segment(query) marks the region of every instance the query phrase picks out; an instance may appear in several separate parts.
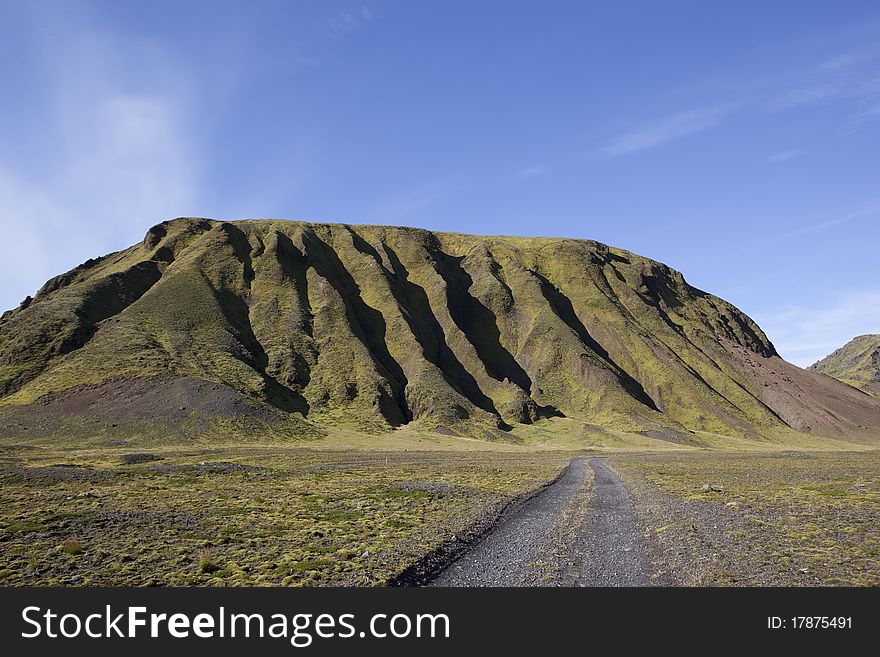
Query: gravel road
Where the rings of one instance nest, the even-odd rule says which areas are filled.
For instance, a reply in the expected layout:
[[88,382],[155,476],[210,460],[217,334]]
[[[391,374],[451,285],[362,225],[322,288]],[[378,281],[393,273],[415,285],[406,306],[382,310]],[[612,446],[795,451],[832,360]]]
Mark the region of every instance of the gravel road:
[[650,582],[647,575],[648,562],[630,496],[619,477],[601,459],[590,459],[590,465],[595,474],[594,489],[584,529],[581,533],[586,549],[578,584],[582,586],[649,586]]
[[539,494],[513,509],[503,517],[496,527],[462,556],[447,567],[431,582],[430,586],[636,586],[649,584],[646,572],[647,561],[629,495],[617,475],[599,459],[574,458],[557,481]]

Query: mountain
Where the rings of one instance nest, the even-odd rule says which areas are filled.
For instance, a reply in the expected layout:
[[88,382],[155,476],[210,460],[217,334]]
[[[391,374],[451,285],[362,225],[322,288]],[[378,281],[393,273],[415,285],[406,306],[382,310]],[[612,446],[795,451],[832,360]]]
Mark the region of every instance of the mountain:
[[693,431],[771,441],[795,431],[871,444],[879,440],[880,402],[844,384],[785,362],[759,327],[731,304],[690,286],[679,272],[652,260],[589,240],[471,236],[407,228],[261,220],[230,222],[183,217],[152,227],[139,245],[85,263],[48,281],[34,296],[0,318],[0,425],[15,436],[77,434],[148,438],[163,433],[207,438],[225,431],[280,438],[322,434],[333,426],[379,434],[401,426],[486,439],[508,439],[510,427],[562,416],[583,419],[591,425],[679,442],[693,442]]
[[869,334],[857,337],[828,356],[809,367],[810,370],[822,373],[861,389],[870,394],[880,397],[880,334]]

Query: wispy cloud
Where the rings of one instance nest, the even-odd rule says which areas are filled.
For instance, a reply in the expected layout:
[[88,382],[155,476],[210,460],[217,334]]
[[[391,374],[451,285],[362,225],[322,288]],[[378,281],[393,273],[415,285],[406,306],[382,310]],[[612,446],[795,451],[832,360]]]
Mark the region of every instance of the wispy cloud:
[[672,141],[705,131],[718,125],[732,110],[731,106],[692,109],[656,120],[635,131],[622,135],[600,150],[603,155],[613,156],[620,156],[657,147]]
[[429,181],[395,193],[387,198],[372,210],[366,212],[367,220],[375,223],[390,224],[408,223],[413,225],[422,223],[422,212],[460,189],[462,182],[461,176],[451,176]]
[[330,20],[330,26],[334,34],[339,35],[355,30],[362,27],[373,20],[373,13],[368,7],[364,6],[356,10],[338,10]]
[[770,100],[768,104],[769,110],[779,112],[791,110],[803,106],[819,104],[840,97],[849,89],[843,80],[829,80],[827,81],[816,81],[788,91]]
[[853,52],[841,53],[833,56],[821,63],[816,69],[821,72],[836,72],[849,69],[853,66],[873,57],[874,51],[859,51]]
[[532,177],[539,176],[547,172],[549,168],[547,165],[536,165],[521,169],[516,173],[517,177],[526,178]]
[[[42,150],[34,150],[41,166],[31,166],[25,153],[0,152],[0,217],[6,234],[15,238],[0,242],[0,254],[5,276],[0,301],[2,308],[14,307],[26,294],[32,294],[46,279],[94,255],[116,249],[138,240],[145,228],[164,219],[194,211],[197,187],[197,160],[188,137],[186,91],[171,82],[165,93],[140,91],[117,74],[132,55],[130,45],[112,43],[85,23],[72,30],[52,30],[51,34],[69,34],[64,43],[46,43],[46,115],[40,117],[42,133],[51,139],[51,158]],[[179,79],[180,69],[157,57],[153,62],[166,82]],[[64,57],[57,57],[53,52],[65,52]],[[149,56],[137,51],[136,57]]]
[[880,332],[880,290],[853,290],[843,294],[824,307],[789,306],[769,313],[754,313],[754,317],[771,339],[784,358],[802,367],[808,366],[827,355],[858,335]]
[[804,155],[807,151],[794,149],[796,150],[790,150],[784,151],[771,155],[765,159],[765,163],[777,163],[793,159]]
[[880,104],[869,106],[861,111],[858,116],[857,119],[858,122],[863,122],[867,120],[873,119],[880,116]]
[[[858,123],[880,116],[880,78],[875,65],[880,57],[880,49],[865,49],[848,53],[841,53],[826,60],[805,73],[801,81],[782,93],[759,95],[731,103],[687,110],[658,119],[618,137],[599,150],[599,154],[607,156],[622,156],[650,149],[718,127],[736,110],[760,114],[790,111],[811,106],[846,101],[862,105],[863,109],[857,116]],[[803,155],[804,151],[792,150],[772,155],[765,162],[780,162]]]
[[851,221],[872,216],[880,215],[880,202],[875,202],[856,211],[812,224],[807,225],[783,235],[785,239],[797,237],[820,231],[851,222]]
[[876,95],[880,90],[880,78],[877,74],[876,64],[880,54],[880,50],[873,48],[841,53],[830,58],[813,69],[800,84],[770,99],[765,106],[771,111],[786,111],[806,106],[826,104],[844,100],[863,100]]

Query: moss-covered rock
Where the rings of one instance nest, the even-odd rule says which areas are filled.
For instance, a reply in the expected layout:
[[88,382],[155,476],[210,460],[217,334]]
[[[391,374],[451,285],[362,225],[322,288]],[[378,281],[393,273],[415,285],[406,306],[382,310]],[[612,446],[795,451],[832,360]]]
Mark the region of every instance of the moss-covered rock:
[[[836,400],[829,406],[801,401],[793,387],[813,384],[804,372],[782,362],[768,338],[752,320],[723,300],[689,286],[681,274],[660,263],[589,240],[469,236],[405,228],[259,220],[227,222],[185,217],[154,226],[139,245],[89,262],[49,281],[32,300],[0,318],[0,409],[39,408],[44,426],[89,430],[90,423],[126,421],[129,434],[142,432],[136,423],[175,419],[178,431],[201,433],[222,430],[300,435],[333,425],[380,433],[405,424],[480,438],[504,439],[510,427],[556,416],[579,417],[596,426],[639,432],[670,428],[676,436],[692,430],[765,439],[791,427],[841,437],[862,435],[880,424],[880,408],[837,388],[816,393]],[[766,390],[780,384],[785,394]]]

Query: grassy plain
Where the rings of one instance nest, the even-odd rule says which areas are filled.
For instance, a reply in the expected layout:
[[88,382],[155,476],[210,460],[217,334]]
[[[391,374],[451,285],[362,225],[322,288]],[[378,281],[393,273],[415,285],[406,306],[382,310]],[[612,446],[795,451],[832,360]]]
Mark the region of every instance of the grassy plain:
[[[719,436],[695,434],[701,448],[637,435],[595,429],[573,420],[556,419],[514,433],[508,442],[488,442],[403,429],[379,436],[339,430],[324,439],[295,443],[181,444],[67,443],[46,438],[27,443],[6,439],[0,448],[0,585],[383,585],[431,550],[449,542],[510,502],[552,480],[574,454],[605,455],[631,488],[660,584],[877,584],[880,555],[880,457],[876,451],[840,451],[840,443],[805,438],[796,444],[734,442],[735,454],[708,448],[723,442]],[[720,490],[702,490],[706,482]]]
[[613,457],[612,464],[633,487],[636,505],[658,572],[657,583],[688,585],[867,585],[880,586],[880,451],[853,452],[789,451],[774,453],[735,453],[711,452]]
[[11,445],[2,449],[0,532],[0,585],[381,585],[419,557],[506,503],[554,478],[570,458],[564,451],[539,454],[500,451],[356,450],[265,447],[162,449],[133,452],[124,448],[95,450],[62,450]]

